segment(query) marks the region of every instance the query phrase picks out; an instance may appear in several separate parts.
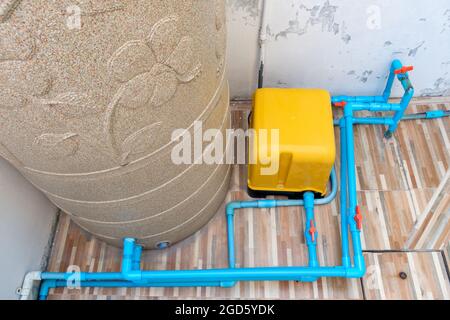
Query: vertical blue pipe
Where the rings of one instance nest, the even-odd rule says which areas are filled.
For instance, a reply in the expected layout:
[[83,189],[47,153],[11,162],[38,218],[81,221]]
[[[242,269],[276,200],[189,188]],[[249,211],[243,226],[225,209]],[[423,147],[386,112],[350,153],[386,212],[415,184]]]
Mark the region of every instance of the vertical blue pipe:
[[352,240],[354,255],[354,263],[356,268],[359,269],[360,273],[364,274],[365,270],[365,266],[361,243],[360,232],[357,227],[356,221],[355,221],[357,201],[356,176],[355,165],[354,140],[353,119],[353,112],[352,112],[351,104],[344,109],[345,123],[345,130],[347,154],[348,188],[348,195],[349,199],[348,208],[348,214],[350,230],[352,235]]
[[122,273],[125,274],[133,270],[133,261],[135,249],[135,239],[129,238],[125,238],[124,241],[123,255],[122,264]]
[[399,123],[403,117],[405,112],[409,105],[414,95],[414,87],[410,87],[406,89],[406,92],[402,99],[400,104],[401,104],[402,109],[401,110],[396,112],[393,119],[394,123],[390,125],[388,130],[385,134],[386,137],[389,138],[391,137],[393,133],[397,130]]
[[387,83],[383,95],[384,102],[388,102],[389,99],[391,95],[393,84],[395,80],[394,65],[397,65],[397,63],[393,62],[391,66]]
[[141,259],[143,248],[142,246],[138,245],[136,245],[134,249],[134,251],[132,265],[133,270],[140,270]]
[[[236,267],[235,241],[234,222],[235,210],[242,208],[242,204],[237,202],[232,202],[227,205],[226,209],[227,225],[228,249],[229,269],[235,269]],[[220,286],[224,288],[230,288],[236,286],[236,281],[220,281]]]
[[345,109],[345,130],[347,162],[348,184],[348,192],[349,200],[348,207],[350,215],[354,217],[356,210],[357,201],[356,196],[357,192],[356,187],[356,174],[355,167],[354,148],[354,144],[353,133],[354,135],[353,125],[352,110],[351,105],[347,105]]
[[[392,62],[390,69],[390,71],[386,87],[383,94],[384,102],[388,102],[389,99],[391,95],[393,84],[395,80],[396,76],[394,71],[400,69],[404,66],[403,65],[400,60],[396,59]],[[401,84],[404,85],[404,83]]]
[[347,153],[345,130],[345,126],[343,121],[340,128],[341,150],[341,178],[340,201],[341,223],[341,238],[342,262],[344,267],[348,267],[351,266],[351,261],[349,255],[349,245],[348,241],[349,239],[347,209]]
[[235,251],[235,247],[234,236],[235,238],[234,229],[234,217],[235,213],[234,210],[238,207],[237,203],[229,203],[227,206],[226,211],[227,215],[227,228],[228,246],[228,250],[229,268],[236,268]]
[[385,99],[385,102],[387,102],[391,94],[393,83],[396,77],[397,77],[404,89],[405,93],[400,103],[401,109],[395,113],[393,119],[393,123],[389,125],[389,127],[385,135],[386,138],[390,138],[396,130],[400,121],[403,117],[406,110],[414,95],[414,89],[409,78],[408,74],[403,74],[395,75],[395,70],[401,69],[403,66],[401,62],[397,59],[392,62],[389,77],[386,88],[383,94],[383,98]]
[[305,229],[305,237],[308,249],[309,257],[309,267],[315,267],[319,266],[317,255],[317,239],[318,233],[316,230],[312,235],[310,231],[312,227],[315,228],[316,224],[314,216],[314,194],[311,192],[305,192],[304,197],[304,205],[306,214]]

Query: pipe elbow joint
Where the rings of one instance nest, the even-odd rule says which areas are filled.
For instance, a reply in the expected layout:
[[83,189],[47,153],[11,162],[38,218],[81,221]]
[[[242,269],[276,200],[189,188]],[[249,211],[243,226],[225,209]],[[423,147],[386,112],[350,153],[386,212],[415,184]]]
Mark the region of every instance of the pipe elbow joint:
[[402,64],[400,60],[397,59],[393,60],[393,61],[391,65],[391,71],[393,72],[398,69],[402,68],[403,65]]
[[353,110],[352,103],[348,103],[344,108],[344,118],[352,118],[353,116]]
[[231,202],[227,204],[226,208],[226,212],[227,216],[234,216],[235,212],[236,209],[240,209],[241,207],[241,206],[240,202]]
[[355,266],[351,268],[347,269],[347,277],[350,278],[363,278],[365,275],[367,270],[366,269],[365,260],[364,262],[364,258],[361,254],[361,256],[356,256],[355,259]]
[[348,269],[346,273],[346,277],[349,278],[362,278],[364,277],[366,273],[366,269],[365,266],[361,266],[363,267],[353,267]]
[[355,267],[348,269],[347,273],[347,277],[350,278],[363,278],[365,275],[366,274],[366,270],[365,266],[360,266],[362,267]]
[[39,300],[43,300],[47,299],[50,289],[56,288],[56,280],[45,280],[43,281],[42,282],[39,291]]

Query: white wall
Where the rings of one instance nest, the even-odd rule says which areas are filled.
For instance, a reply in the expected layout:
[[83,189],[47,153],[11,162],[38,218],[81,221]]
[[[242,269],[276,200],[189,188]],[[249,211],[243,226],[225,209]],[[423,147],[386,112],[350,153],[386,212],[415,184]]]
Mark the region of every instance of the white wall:
[[0,299],[16,299],[15,290],[21,286],[25,274],[30,271],[40,270],[45,261],[52,229],[55,220],[57,209],[38,191],[27,181],[22,177],[20,173],[0,157],[0,251],[1,255],[0,264]]
[[261,3],[259,0],[227,0],[228,8],[227,16],[228,30],[228,73],[230,81],[231,99],[248,98],[257,87],[259,63],[259,58],[257,59],[259,52],[259,38]]
[[[423,1],[418,0],[266,0],[269,10],[268,25],[269,37],[267,42],[265,76],[265,86],[282,87],[314,87],[327,88],[334,94],[379,94],[384,86],[389,64],[394,58],[398,58],[406,64],[412,64],[417,68],[411,76],[418,95],[427,96],[450,95],[450,1],[446,0]],[[230,79],[231,83],[257,73],[258,46],[251,53],[247,51],[253,49],[249,43],[257,38],[260,22],[260,14],[254,15],[254,8],[259,8],[261,0],[228,0],[230,9],[229,20],[231,20],[229,35],[230,48],[233,52],[229,63],[233,66],[230,70]],[[252,85],[239,85],[237,89],[232,86],[232,97],[237,98],[249,98],[253,90]],[[241,61],[235,50],[245,49],[246,61]],[[241,36],[241,30],[245,30],[245,37]]]

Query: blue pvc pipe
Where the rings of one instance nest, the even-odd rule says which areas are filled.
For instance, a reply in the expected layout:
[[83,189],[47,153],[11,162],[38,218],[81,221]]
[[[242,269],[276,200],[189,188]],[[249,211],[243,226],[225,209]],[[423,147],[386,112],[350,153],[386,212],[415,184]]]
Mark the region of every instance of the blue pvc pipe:
[[357,117],[356,119],[354,116],[352,121],[355,126],[355,124],[370,125],[392,125],[394,124],[394,120],[389,118],[377,118],[373,117],[361,118]]
[[398,111],[402,110],[402,106],[401,104],[381,103],[350,103],[352,104],[352,108],[354,112],[360,111],[381,112],[389,112]]
[[[427,119],[429,120],[443,118],[450,116],[450,111],[442,110],[433,110],[422,113],[404,115],[400,121],[413,120]],[[383,118],[369,117],[363,118],[353,117],[353,125],[385,125],[389,126],[394,124],[394,119],[390,118]],[[334,120],[334,126],[340,126],[340,120]]]
[[351,266],[351,260],[349,255],[348,228],[348,223],[347,214],[348,214],[347,203],[347,153],[346,155],[347,150],[346,145],[347,143],[345,135],[345,125],[343,122],[340,128],[341,158],[341,178],[340,201],[341,225],[341,240],[342,262],[343,266],[347,267]]
[[450,116],[450,111],[444,110],[431,110],[423,113],[405,115],[402,119],[403,120],[410,120],[429,119],[437,119],[446,117]]
[[[143,288],[156,287],[154,288],[163,287],[223,287],[222,283],[218,282],[198,283],[199,282],[189,283],[145,283],[145,282],[137,284],[132,282],[124,281],[83,281],[85,282],[80,282],[79,287],[82,288],[132,288],[140,287]],[[44,280],[41,286],[39,294],[39,300],[46,300],[49,294],[50,289],[60,288],[64,288],[68,286],[67,281],[59,280]]]
[[[270,208],[281,207],[304,206],[304,200],[257,200],[255,201],[237,201],[228,203],[226,208],[227,220],[228,255],[229,263],[229,268],[235,268],[236,263],[235,254],[235,245],[234,220],[235,210],[249,208]],[[324,199],[313,199],[313,205],[323,205],[331,203],[336,197],[338,188],[337,183],[337,177],[335,168],[333,168],[331,175],[331,184],[332,186],[331,191]]]
[[344,102],[351,103],[349,102],[358,103],[381,103],[386,102],[382,96],[349,96],[344,95],[340,96],[333,96],[331,99],[332,103]]
[[[176,286],[196,283],[217,282],[219,278],[221,283],[225,282],[246,281],[279,281],[298,280],[304,277],[346,277],[350,274],[354,274],[358,268],[352,271],[348,268],[342,266],[326,267],[318,267],[312,268],[305,266],[298,266],[294,267],[273,267],[221,269],[193,270],[177,270],[131,271],[126,274],[122,274],[119,280],[116,273],[103,274],[91,273],[82,273],[81,282],[104,281],[124,281],[133,282],[137,287],[145,283],[150,284],[169,284]],[[67,281],[73,274],[59,274],[61,276],[43,277],[44,280]]]
[[[395,132],[397,128],[399,123],[403,117],[405,112],[411,101],[414,95],[414,89],[409,78],[408,73],[397,75],[397,78],[400,82],[405,92],[400,104],[402,108],[396,112],[393,118],[393,123],[389,125],[388,130],[385,135],[389,137]],[[384,94],[385,102],[387,102],[391,94],[393,83],[396,76],[394,71],[400,69],[403,67],[402,63],[398,60],[394,60],[391,66],[390,73],[387,85]]]
[[[387,112],[391,111],[395,112],[392,119],[378,118],[359,118],[354,120],[353,124],[368,124],[385,125],[389,127],[385,135],[387,138],[391,137],[398,127],[399,123],[402,119],[406,110],[410,103],[414,95],[414,89],[409,78],[408,72],[396,75],[395,71],[404,67],[399,60],[394,60],[391,65],[387,84],[382,96],[364,96],[360,97],[344,96],[338,96],[332,97],[332,103],[342,102],[344,101],[352,105],[353,111],[360,111],[365,110],[373,112]],[[399,80],[405,92],[400,103],[401,104],[392,104],[388,103],[392,90],[393,84],[396,78]]]
[[402,86],[406,93],[412,86],[410,81],[408,73],[404,74],[395,75],[395,71],[399,69],[403,68],[403,64],[398,60],[397,59],[392,62],[389,75],[387,84],[383,94],[383,97],[386,103],[388,101],[391,95],[393,84],[395,80],[396,76],[400,82]]
[[133,270],[140,270],[141,259],[143,248],[141,245],[136,245],[134,249],[132,265]]
[[400,111],[396,112],[393,119],[394,121],[389,127],[388,132],[387,130],[387,135],[391,135],[395,132],[398,127],[399,123],[403,117],[405,112],[409,105],[414,95],[414,90],[412,86],[407,89],[405,94],[402,99],[401,102],[402,109]]
[[133,260],[135,256],[135,239],[127,238],[124,241],[123,255],[122,264],[122,273],[126,273],[132,270],[133,270]]
[[308,248],[309,260],[309,266],[314,268],[319,265],[317,257],[317,239],[318,233],[316,230],[312,235],[310,232],[311,228],[315,228],[316,222],[315,224],[314,211],[314,193],[310,192],[306,192],[304,195],[304,205],[306,214],[305,227],[305,235],[306,243]]
[[[236,210],[240,209],[253,208],[268,208],[283,207],[304,206],[304,200],[265,200],[245,201],[237,201],[228,203],[226,210],[228,216],[234,216]],[[331,203],[336,197],[338,189],[337,182],[337,177],[335,168],[333,168],[331,174],[331,183],[332,187],[331,191],[325,198],[319,199],[314,199],[314,205],[318,206],[321,205],[325,205]]]
[[249,281],[281,281],[300,280],[304,277],[347,277],[347,268],[341,266],[333,267],[317,267],[313,268],[304,266],[299,267],[273,267],[221,269],[195,270],[169,271],[134,271],[126,275],[126,280],[136,282],[149,281],[154,283],[165,282],[185,283],[194,281],[203,282],[208,282],[220,280],[226,282]]
[[[120,281],[124,280],[124,274],[120,272],[104,272],[94,273],[82,272],[77,275],[79,280],[82,282],[87,281],[95,281],[99,280],[112,281]],[[72,273],[59,273],[45,272],[41,274],[42,280],[62,280],[67,281],[73,278],[74,274]]]
[[235,268],[236,264],[235,251],[235,246],[234,241],[235,237],[234,230],[234,208],[230,214],[228,211],[232,209],[228,209],[230,207],[227,207],[227,230],[228,244],[228,250],[229,268]]
[[360,236],[361,230],[357,229],[357,224],[355,220],[357,203],[356,175],[355,166],[354,138],[353,121],[353,113],[350,105],[344,109],[345,127],[345,133],[347,153],[347,159],[348,195],[349,199],[348,208],[349,209],[348,214],[349,219],[348,221],[352,237],[352,241],[354,254],[354,264],[360,268],[360,271],[365,271],[365,264],[362,252],[361,240]]
[[[349,201],[348,205],[349,213],[349,217],[354,217],[356,213],[357,200],[356,197],[357,193],[356,186],[356,173],[355,169],[354,148],[354,136],[352,111],[351,106],[347,106],[344,110],[345,127],[345,131],[347,162],[348,191]],[[356,227],[354,221],[353,222],[351,218],[349,222],[352,231]]]
[[383,96],[384,102],[387,102],[389,99],[391,95],[393,84],[395,80],[395,70],[400,69],[402,66],[401,62],[398,60],[394,60],[391,65],[389,74],[388,79],[385,90],[384,89]]
[[[127,281],[135,283],[135,285],[146,283],[171,283],[172,285],[199,282],[217,282],[219,278],[222,281],[236,281],[293,280],[297,280],[303,276],[345,276],[347,271],[343,266],[332,267],[323,267],[311,268],[302,266],[300,267],[275,267],[220,269],[196,270],[177,270],[131,271],[126,274],[121,273],[119,278],[116,273],[81,273],[81,282],[91,281]],[[64,274],[43,277],[43,280],[55,280],[68,281],[73,274]]]
[[[85,281],[80,281],[80,286],[90,286],[96,283],[108,285],[111,281],[118,284],[125,284],[125,287],[175,287],[208,286],[227,286],[228,283],[233,283],[237,281],[302,281],[306,277],[306,279],[324,277],[361,277],[361,272],[358,267],[352,268],[347,268],[340,266],[335,267],[277,267],[226,269],[190,270],[164,271],[132,271],[117,283],[116,279],[97,282],[97,280]],[[44,280],[41,287],[40,294],[41,297],[47,297],[49,288],[54,288],[58,283],[62,286],[68,286],[64,277],[62,279]]]

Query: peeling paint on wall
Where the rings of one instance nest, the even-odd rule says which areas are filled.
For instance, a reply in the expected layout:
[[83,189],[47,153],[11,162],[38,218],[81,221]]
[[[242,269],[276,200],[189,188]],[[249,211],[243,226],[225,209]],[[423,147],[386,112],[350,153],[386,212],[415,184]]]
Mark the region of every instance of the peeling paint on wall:
[[277,40],[281,37],[285,38],[290,34],[301,36],[309,32],[310,28],[316,26],[321,26],[321,31],[331,33],[335,35],[341,34],[341,38],[344,43],[348,44],[352,39],[351,35],[347,33],[345,22],[337,23],[335,18],[338,6],[330,4],[330,0],[328,0],[322,5],[316,5],[310,8],[301,3],[297,10],[295,19],[289,20],[287,28],[279,32],[275,36],[275,40]]
[[[399,0],[395,1],[379,0],[364,1],[314,0],[290,0],[276,1],[272,0],[268,20],[265,77],[265,83],[269,86],[296,87],[315,87],[328,89],[333,94],[367,95],[380,94],[384,88],[392,59],[399,59],[406,65],[414,65],[415,69],[411,76],[417,95],[435,96],[450,95],[450,15],[449,0],[435,0],[426,2],[422,0]],[[235,50],[239,51],[229,63],[239,73],[231,75],[231,83],[241,81],[243,73],[257,75],[259,64],[258,32],[261,20],[261,0],[227,0],[230,7],[231,15],[237,15],[240,22],[242,16],[248,17],[241,24],[247,27],[251,24],[254,36],[243,35],[239,25],[235,23],[232,34]],[[378,20],[381,28],[371,28],[370,22],[376,12],[368,11],[368,7],[377,7],[382,18]],[[247,55],[242,59],[242,50],[249,52],[247,48],[250,41],[255,42],[252,60]],[[400,96],[403,92],[398,83],[393,90],[394,96]],[[249,90],[244,97],[241,93],[238,97],[247,98],[252,97],[253,89]],[[405,12],[406,8],[408,15],[398,15],[398,12]]]
[[442,33],[446,32],[446,31],[450,30],[450,9],[446,9],[443,14],[444,18],[443,28],[441,32]]
[[227,0],[227,4],[229,8],[233,11],[240,11],[244,13],[244,17],[247,18],[254,20],[258,19],[258,18],[260,14],[259,9],[259,0]]
[[423,90],[421,90],[420,95],[420,96],[424,97],[437,96],[450,96],[450,78],[446,79],[442,77],[439,77],[435,82],[433,87],[431,88],[427,88]]
[[362,73],[358,74],[357,73],[355,70],[350,70],[352,71],[347,72],[347,76],[350,76],[355,79],[363,83],[366,83],[373,74],[374,73],[373,70],[364,70]]
[[347,27],[345,23],[346,22],[342,22],[342,34],[341,38],[342,40],[345,44],[349,44],[349,43],[352,39],[351,35],[348,33],[347,32]]
[[409,50],[408,56],[413,57],[415,57],[419,50],[425,43],[425,41],[422,41],[419,45],[414,48]]

